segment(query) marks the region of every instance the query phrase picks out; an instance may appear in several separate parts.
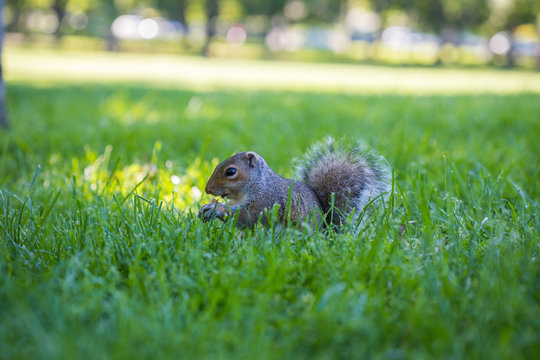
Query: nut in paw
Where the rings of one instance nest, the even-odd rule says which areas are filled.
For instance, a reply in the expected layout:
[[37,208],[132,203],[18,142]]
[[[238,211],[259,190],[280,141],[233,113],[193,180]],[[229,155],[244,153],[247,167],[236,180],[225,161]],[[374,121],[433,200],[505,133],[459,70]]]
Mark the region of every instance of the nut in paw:
[[205,222],[211,221],[215,218],[223,219],[226,214],[226,208],[221,204],[217,202],[209,203],[202,206],[200,210],[198,215],[201,220]]

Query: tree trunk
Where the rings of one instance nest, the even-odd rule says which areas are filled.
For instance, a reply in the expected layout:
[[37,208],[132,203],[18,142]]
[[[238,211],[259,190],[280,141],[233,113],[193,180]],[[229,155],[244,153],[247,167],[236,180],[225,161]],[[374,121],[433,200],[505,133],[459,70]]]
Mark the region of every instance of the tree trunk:
[[55,32],[56,41],[60,40],[62,36],[62,29],[61,31],[62,22],[66,14],[66,10],[67,0],[55,0],[52,7],[58,19],[58,27]]
[[203,47],[202,52],[202,56],[210,56],[210,45],[215,35],[215,29],[217,18],[219,14],[218,0],[206,0],[205,7],[207,19],[206,34],[206,41]]
[[5,88],[2,71],[2,66],[1,62],[2,56],[2,49],[4,32],[3,15],[4,6],[5,0],[0,0],[0,127],[6,128],[10,127],[6,116],[5,107]]
[[187,1],[185,0],[179,0],[178,3],[178,9],[176,15],[178,21],[186,28],[187,28],[186,20],[185,15],[187,5]]

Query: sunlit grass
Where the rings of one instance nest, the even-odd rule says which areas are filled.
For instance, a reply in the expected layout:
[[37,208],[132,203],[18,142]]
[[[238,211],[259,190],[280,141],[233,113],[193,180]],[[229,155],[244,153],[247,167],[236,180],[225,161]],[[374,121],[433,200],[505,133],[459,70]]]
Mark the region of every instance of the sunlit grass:
[[510,71],[491,69],[460,69],[405,67],[387,67],[347,64],[323,64],[243,60],[209,59],[185,56],[92,52],[60,51],[6,47],[5,52],[5,76],[8,81],[27,81],[45,84],[52,82],[89,83],[116,82],[141,83],[154,86],[186,86],[203,90],[220,88],[253,89],[269,89],[366,93],[394,92],[407,93],[507,93],[540,92],[540,73],[533,71]]
[[[40,79],[44,65],[21,64],[19,76],[7,53],[8,109],[13,129],[0,133],[0,349],[4,358],[297,358],[533,358],[539,352],[540,320],[539,210],[540,94],[492,94],[516,90],[497,88],[478,93],[441,95],[447,85],[440,83],[434,93],[422,95],[421,87],[401,95],[358,88],[346,94],[321,84],[307,90],[269,90],[265,84],[212,83],[202,74],[200,87],[193,88],[183,79],[137,73],[147,57],[136,57],[132,75],[140,85],[122,83],[119,78],[98,76],[86,83],[85,67],[64,74],[55,66]],[[293,171],[292,160],[325,135],[350,139],[361,137],[386,157],[394,170],[394,194],[381,212],[359,232],[314,233],[289,229],[279,232],[261,228],[245,233],[225,223],[202,224],[195,215],[201,203],[210,200],[200,192],[217,161],[247,148],[259,152],[278,173],[289,176]],[[72,67],[70,60],[82,57],[83,64],[117,61],[123,56],[99,54],[97,58],[45,52],[44,57]],[[439,75],[436,69],[360,68],[373,71]],[[193,61],[214,68],[214,75],[226,68],[218,61],[175,58],[167,65]],[[489,71],[500,82],[536,74]],[[275,86],[290,88],[282,78]],[[438,81],[419,77],[418,83]],[[293,64],[268,65],[297,68]],[[330,68],[315,66],[323,72]]]

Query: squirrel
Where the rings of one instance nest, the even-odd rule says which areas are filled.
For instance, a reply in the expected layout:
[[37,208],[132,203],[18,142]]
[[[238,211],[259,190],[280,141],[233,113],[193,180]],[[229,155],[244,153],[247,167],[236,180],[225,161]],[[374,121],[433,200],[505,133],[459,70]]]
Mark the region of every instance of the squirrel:
[[239,152],[217,165],[205,188],[206,193],[227,199],[225,204],[214,201],[202,206],[198,215],[204,222],[217,218],[223,221],[237,213],[237,225],[242,228],[253,228],[259,219],[264,226],[270,225],[266,214],[275,204],[279,204],[278,217],[281,224],[289,220],[294,224],[301,222],[316,223],[323,226],[342,225],[354,210],[353,220],[357,219],[365,207],[389,193],[391,173],[385,158],[371,151],[360,141],[346,147],[340,142],[336,142],[331,136],[322,142],[311,147],[296,166],[298,180],[286,179],[275,173],[261,156],[253,151]]

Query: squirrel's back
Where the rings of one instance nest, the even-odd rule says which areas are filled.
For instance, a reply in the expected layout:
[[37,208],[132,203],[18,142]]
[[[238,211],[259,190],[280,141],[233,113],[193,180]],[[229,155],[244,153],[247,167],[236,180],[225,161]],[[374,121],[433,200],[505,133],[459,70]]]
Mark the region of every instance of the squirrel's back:
[[347,147],[341,142],[337,142],[329,136],[325,141],[311,147],[303,158],[297,164],[297,176],[314,190],[327,217],[328,223],[340,225],[353,210],[356,218],[366,206],[375,199],[379,199],[389,192],[391,176],[390,170],[385,160],[382,156],[377,155],[361,142],[357,142]]

